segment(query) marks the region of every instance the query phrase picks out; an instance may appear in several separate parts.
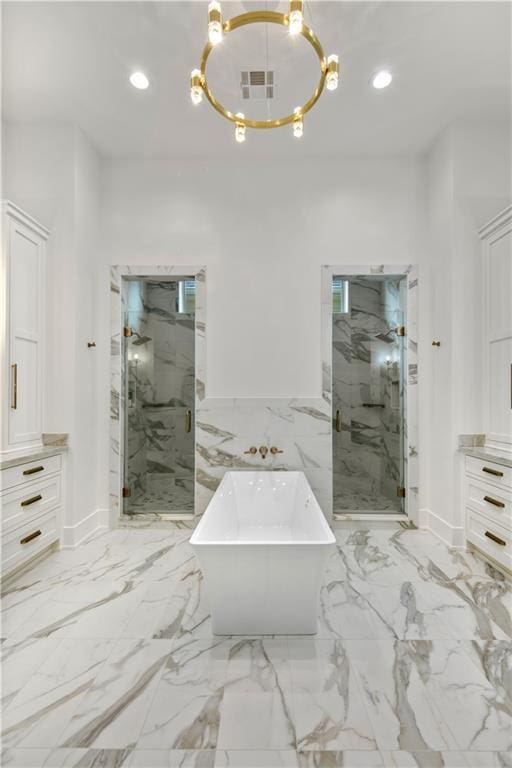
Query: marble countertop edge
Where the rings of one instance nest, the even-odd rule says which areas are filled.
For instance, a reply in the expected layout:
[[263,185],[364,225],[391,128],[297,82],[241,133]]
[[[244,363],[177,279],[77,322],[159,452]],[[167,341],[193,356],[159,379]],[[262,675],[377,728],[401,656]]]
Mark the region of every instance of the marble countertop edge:
[[52,456],[68,452],[68,446],[54,445],[49,445],[47,446],[42,446],[33,450],[28,451],[13,455],[8,455],[0,459],[0,470],[6,469],[33,461],[41,460]]
[[457,450],[465,455],[489,461],[508,467],[512,468],[512,453],[500,452],[490,448],[474,446],[473,447],[463,446]]

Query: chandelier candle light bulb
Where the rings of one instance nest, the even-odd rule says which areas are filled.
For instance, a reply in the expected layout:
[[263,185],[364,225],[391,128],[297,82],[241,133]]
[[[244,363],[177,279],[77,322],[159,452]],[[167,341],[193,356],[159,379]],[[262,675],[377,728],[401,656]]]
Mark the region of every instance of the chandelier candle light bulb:
[[223,34],[221,8],[220,3],[216,0],[212,0],[208,7],[208,38],[210,43],[214,46],[222,41]]
[[202,82],[201,77],[201,72],[198,68],[191,71],[190,90],[190,94],[193,105],[197,105],[202,102],[203,94]]
[[[208,39],[202,51],[200,67],[191,72],[190,93],[193,104],[199,104],[204,97],[217,112],[235,125],[235,140],[240,143],[245,141],[247,128],[254,129],[272,129],[291,124],[294,137],[300,138],[303,134],[303,117],[315,106],[325,89],[334,90],[338,86],[339,70],[338,55],[332,55],[327,58],[320,41],[314,32],[304,21],[303,0],[289,0],[289,14],[260,9],[247,12],[233,17],[223,22],[219,2],[213,0],[208,7]],[[300,35],[310,45],[317,57],[319,68],[319,79],[313,92],[305,102],[291,113],[267,119],[246,118],[243,113],[235,113],[222,104],[212,91],[207,78],[207,63],[218,42],[223,38],[242,28],[255,24],[278,25],[285,28],[293,35]]]
[[339,77],[339,60],[337,54],[333,54],[328,57],[327,63],[326,86],[328,90],[333,91],[338,87]]
[[[235,138],[238,143],[244,142],[246,138],[246,127],[243,123],[237,122],[235,125]],[[244,119],[244,113],[236,113],[235,117],[239,118]]]
[[302,32],[304,19],[303,14],[303,0],[291,0],[290,4],[289,21],[289,33],[294,36],[298,35]]
[[300,107],[296,107],[294,112],[297,116],[293,122],[293,134],[295,138],[301,138],[303,135],[303,119],[300,111]]

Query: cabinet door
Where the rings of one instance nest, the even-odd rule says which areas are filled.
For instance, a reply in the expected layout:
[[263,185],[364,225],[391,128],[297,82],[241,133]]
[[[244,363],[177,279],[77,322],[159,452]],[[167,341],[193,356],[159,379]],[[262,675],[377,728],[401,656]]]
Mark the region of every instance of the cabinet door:
[[488,434],[491,440],[499,445],[510,445],[512,441],[512,222],[490,237],[487,255],[487,372],[488,379],[487,390],[487,420]]
[[11,218],[9,228],[9,290],[10,324],[9,354],[11,367],[10,372],[9,443],[14,446],[39,441],[41,432],[41,331],[41,292],[43,245],[41,238],[29,228]]

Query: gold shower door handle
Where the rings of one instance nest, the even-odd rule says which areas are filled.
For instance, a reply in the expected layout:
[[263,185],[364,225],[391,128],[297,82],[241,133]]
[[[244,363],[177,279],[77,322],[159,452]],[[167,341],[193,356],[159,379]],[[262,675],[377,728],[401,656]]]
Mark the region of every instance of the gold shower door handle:
[[18,368],[17,364],[12,364],[11,367],[12,376],[11,391],[11,409],[17,409],[18,389]]
[[336,431],[339,432],[341,431],[341,413],[339,409],[337,411],[336,409],[335,425]]
[[192,414],[190,409],[189,408],[186,412],[185,423],[185,429],[186,433],[190,433],[191,432],[192,420]]

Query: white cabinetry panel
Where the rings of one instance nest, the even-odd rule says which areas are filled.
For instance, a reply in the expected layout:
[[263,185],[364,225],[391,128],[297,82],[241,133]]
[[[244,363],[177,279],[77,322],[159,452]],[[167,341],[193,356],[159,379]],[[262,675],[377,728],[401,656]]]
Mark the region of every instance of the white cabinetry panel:
[[480,231],[483,242],[484,334],[483,364],[484,378],[484,429],[488,446],[500,450],[512,451],[512,205]]
[[42,428],[43,316],[45,245],[48,234],[46,230],[25,213],[9,202],[3,202],[2,207],[2,241],[1,270],[2,274],[0,303],[1,331],[5,342],[2,349],[1,441],[0,450],[1,456],[40,446]]

